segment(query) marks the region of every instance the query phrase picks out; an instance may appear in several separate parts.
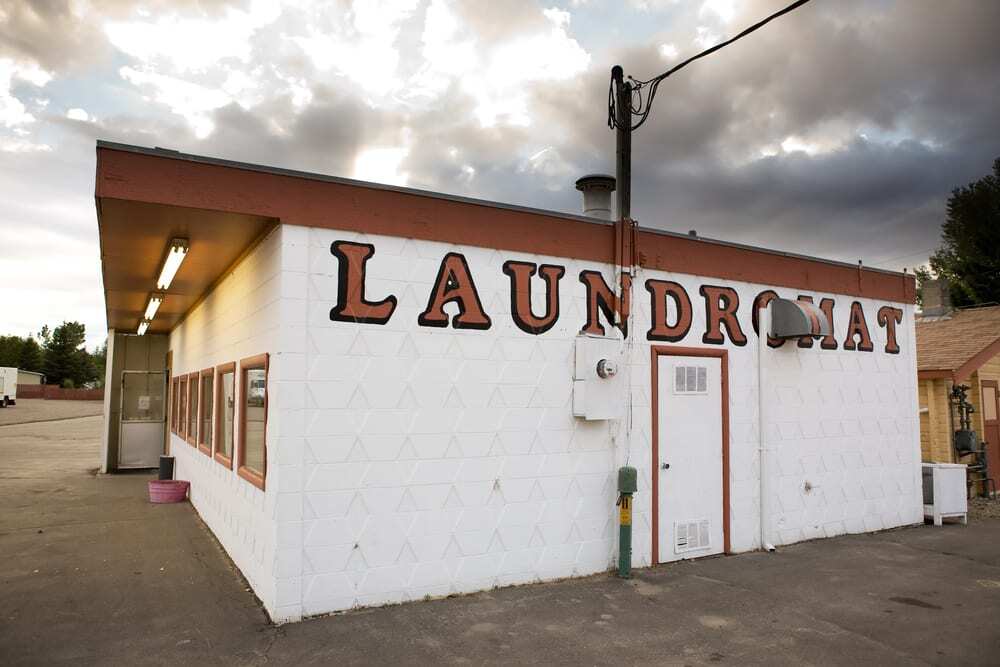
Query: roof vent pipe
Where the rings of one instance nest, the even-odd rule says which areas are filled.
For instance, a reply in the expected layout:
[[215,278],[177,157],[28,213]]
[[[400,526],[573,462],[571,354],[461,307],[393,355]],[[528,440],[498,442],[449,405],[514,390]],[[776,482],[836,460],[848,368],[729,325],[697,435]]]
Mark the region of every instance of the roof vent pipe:
[[579,178],[576,182],[576,189],[583,193],[583,212],[585,216],[607,220],[612,220],[612,194],[617,184],[614,177],[601,174],[590,174]]

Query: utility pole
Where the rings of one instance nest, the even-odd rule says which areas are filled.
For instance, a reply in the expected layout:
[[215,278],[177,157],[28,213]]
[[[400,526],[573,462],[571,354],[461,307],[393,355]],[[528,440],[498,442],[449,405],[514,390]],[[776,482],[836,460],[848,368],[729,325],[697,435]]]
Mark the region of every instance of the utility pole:
[[[633,277],[639,261],[636,245],[636,225],[631,216],[631,142],[633,130],[637,129],[647,120],[659,84],[668,77],[694,61],[709,55],[757,30],[776,18],[796,9],[811,0],[795,0],[792,4],[751,26],[735,36],[688,59],[656,77],[645,81],[636,80],[631,77],[626,80],[621,65],[612,67],[608,103],[608,125],[616,131],[616,182],[617,218],[615,222],[614,255],[617,303],[615,309],[615,324],[624,330],[623,324],[627,323]],[[619,577],[629,578],[631,569],[632,508],[632,496],[637,490],[637,473],[634,467],[626,466],[619,469]],[[766,536],[762,502],[761,536],[762,547],[766,547]],[[763,449],[761,449],[762,491],[763,487]],[[762,335],[761,341],[766,341],[766,336]]]
[[631,107],[632,83],[624,81],[623,68],[619,65],[612,67],[612,82],[615,107],[616,145],[616,175],[617,219],[622,222],[630,221],[631,159],[632,116]]

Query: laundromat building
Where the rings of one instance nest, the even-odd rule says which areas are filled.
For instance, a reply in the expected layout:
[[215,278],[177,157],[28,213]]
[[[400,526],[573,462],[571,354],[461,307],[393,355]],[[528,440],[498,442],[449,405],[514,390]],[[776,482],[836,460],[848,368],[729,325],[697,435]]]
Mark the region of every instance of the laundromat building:
[[98,142],[95,191],[109,334],[103,471],[152,466],[163,452],[175,457],[175,478],[191,481],[190,500],[276,622],[304,616],[609,571],[618,558],[618,469],[635,466],[632,561],[638,567],[715,554],[731,554],[835,535],[879,530],[922,522],[913,276],[621,223],[147,148]]

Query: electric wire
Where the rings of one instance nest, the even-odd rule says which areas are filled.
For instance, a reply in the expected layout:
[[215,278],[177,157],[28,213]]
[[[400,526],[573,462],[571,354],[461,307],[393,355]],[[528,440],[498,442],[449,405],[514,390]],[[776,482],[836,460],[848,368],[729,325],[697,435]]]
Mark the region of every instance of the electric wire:
[[[630,114],[639,118],[638,122],[631,126],[632,130],[638,129],[646,120],[648,116],[659,85],[662,81],[691,63],[707,56],[733,43],[754,32],[770,22],[808,3],[811,0],[798,0],[745,29],[733,37],[693,56],[675,66],[669,70],[651,79],[643,81],[637,80],[630,76],[627,77],[633,84],[633,97],[630,103]],[[609,89],[609,111],[608,124],[611,129],[615,129],[617,125],[617,118],[615,106],[614,81],[612,80]],[[648,87],[648,91],[643,99],[642,89]]]

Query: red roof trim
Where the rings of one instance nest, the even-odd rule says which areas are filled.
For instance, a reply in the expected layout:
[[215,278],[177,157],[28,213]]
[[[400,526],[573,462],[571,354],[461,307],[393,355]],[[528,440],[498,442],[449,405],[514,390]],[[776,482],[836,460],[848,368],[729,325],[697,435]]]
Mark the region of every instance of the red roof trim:
[[[614,261],[614,228],[610,223],[537,210],[267,168],[251,165],[227,164],[222,161],[154,150],[98,143],[96,198],[120,199],[278,218],[285,224],[356,231],[606,263]],[[914,276],[640,228],[636,234],[640,265],[647,268],[824,293],[840,294],[903,303],[915,303]]]

